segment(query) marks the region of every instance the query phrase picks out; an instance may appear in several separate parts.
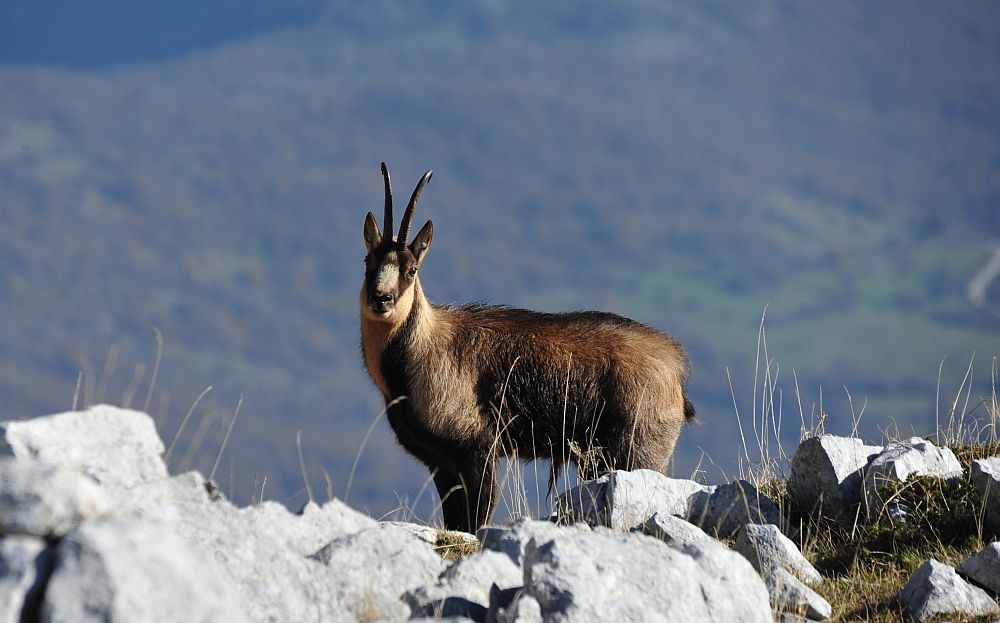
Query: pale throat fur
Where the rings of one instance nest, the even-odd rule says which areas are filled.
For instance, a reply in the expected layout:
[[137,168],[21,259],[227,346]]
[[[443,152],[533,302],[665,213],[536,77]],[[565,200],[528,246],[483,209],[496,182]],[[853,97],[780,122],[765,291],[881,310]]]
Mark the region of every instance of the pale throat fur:
[[368,305],[366,283],[362,284],[359,303],[360,307],[362,346],[364,360],[368,373],[387,402],[397,397],[392,395],[381,368],[381,359],[387,344],[406,321],[412,310],[415,296],[421,297],[423,313],[418,321],[418,326],[432,320],[428,317],[433,311],[423,295],[419,281],[419,277],[415,277],[414,282],[399,297],[392,312],[387,316],[381,316],[372,311]]

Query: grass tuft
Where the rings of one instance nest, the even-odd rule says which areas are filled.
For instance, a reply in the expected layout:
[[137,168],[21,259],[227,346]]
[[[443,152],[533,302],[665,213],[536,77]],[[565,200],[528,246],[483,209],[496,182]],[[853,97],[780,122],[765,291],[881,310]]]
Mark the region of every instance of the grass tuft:
[[471,540],[458,533],[445,530],[437,530],[437,535],[434,547],[435,551],[446,561],[454,561],[464,556],[476,553],[482,550],[481,542],[475,540]]

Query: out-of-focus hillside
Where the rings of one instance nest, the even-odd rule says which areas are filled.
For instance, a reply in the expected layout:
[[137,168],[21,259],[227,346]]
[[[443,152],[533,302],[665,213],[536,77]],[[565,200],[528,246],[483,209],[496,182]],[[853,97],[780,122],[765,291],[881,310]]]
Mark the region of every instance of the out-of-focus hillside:
[[[903,431],[932,429],[938,365],[947,356],[941,387],[954,391],[974,351],[976,391],[988,389],[991,357],[1000,354],[1000,284],[991,285],[983,308],[966,300],[966,284],[988,259],[1000,232],[1000,13],[993,3],[879,3],[814,7],[791,4],[548,3],[530,8],[493,4],[381,3],[280,6],[265,0],[232,4],[233,15],[254,7],[267,18],[235,31],[214,14],[202,17],[203,37],[166,39],[154,56],[124,51],[80,59],[88,47],[54,50],[29,45],[0,64],[0,394],[10,417],[69,408],[79,370],[84,372],[83,399],[122,401],[139,361],[145,366],[132,403],[143,404],[154,357],[153,326],[165,335],[164,357],[151,407],[168,439],[201,389],[213,385],[179,443],[174,466],[211,464],[240,393],[246,397],[218,480],[243,501],[266,475],[266,495],[295,505],[303,500],[294,436],[301,429],[307,468],[318,492],[328,469],[337,495],[344,495],[354,456],[381,406],[357,358],[357,293],[361,277],[363,214],[382,205],[378,161],[387,160],[401,196],[427,167],[436,171],[416,218],[434,218],[437,234],[422,279],[433,301],[489,300],[542,309],[602,308],[634,317],[674,334],[693,351],[695,400],[705,426],[691,428],[682,440],[676,470],[687,476],[706,450],[721,469],[731,471],[737,435],[726,369],[730,368],[741,410],[749,410],[758,323],[767,304],[769,355],[780,364],[787,435],[798,429],[793,368],[807,417],[817,409],[821,386],[832,429],[850,428],[846,386],[872,429],[894,421]],[[361,455],[351,499],[380,513],[417,494],[426,475],[402,452],[383,422]],[[117,363],[103,373],[112,346]]]

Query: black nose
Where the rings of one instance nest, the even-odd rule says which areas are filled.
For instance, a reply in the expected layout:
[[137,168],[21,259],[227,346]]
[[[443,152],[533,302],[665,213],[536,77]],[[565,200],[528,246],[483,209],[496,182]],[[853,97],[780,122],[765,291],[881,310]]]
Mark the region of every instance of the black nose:
[[376,295],[376,301],[382,304],[392,302],[393,298],[392,294],[387,293],[383,294]]

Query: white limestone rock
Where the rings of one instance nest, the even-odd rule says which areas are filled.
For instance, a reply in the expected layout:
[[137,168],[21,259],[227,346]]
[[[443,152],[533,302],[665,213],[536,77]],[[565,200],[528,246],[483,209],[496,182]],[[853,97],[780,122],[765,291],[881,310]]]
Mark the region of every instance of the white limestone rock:
[[689,497],[697,492],[712,492],[715,487],[705,485],[689,480],[670,478],[654,470],[641,469],[633,471],[616,470],[606,476],[583,483],[560,496],[555,503],[560,523],[583,521],[592,526],[606,526],[614,529],[626,531],[640,526],[657,512],[673,515],[683,515],[686,511]]
[[1000,594],[1000,541],[996,541],[987,545],[978,552],[970,556],[958,566],[957,572],[974,583],[991,591],[995,594]]
[[868,514],[879,513],[886,502],[880,493],[888,484],[905,482],[912,476],[928,476],[951,481],[960,478],[964,471],[953,452],[947,447],[936,447],[932,442],[914,437],[905,442],[893,442],[873,458],[864,473],[863,484]]
[[62,538],[56,549],[57,560],[45,590],[41,620],[50,623],[77,623],[113,621],[156,622],[190,622],[245,621],[233,586],[221,577],[210,560],[168,531],[137,523],[95,521],[83,524]]
[[750,482],[740,480],[719,487],[711,492],[696,492],[690,499],[685,519],[710,534],[722,538],[732,538],[748,523],[777,525],[784,531],[791,531],[775,502],[765,495],[760,493]]
[[852,507],[861,501],[862,471],[869,461],[882,450],[881,446],[865,445],[861,439],[831,435],[822,435],[804,440],[798,447],[792,460],[787,484],[790,496],[795,507],[806,512],[816,511],[826,516],[843,517],[850,515]]
[[651,536],[669,544],[681,544],[715,540],[700,528],[678,517],[663,513],[656,513],[645,522],[639,530],[644,534]]
[[822,577],[812,564],[802,555],[797,546],[774,525],[747,524],[740,532],[733,547],[734,550],[742,554],[764,578],[769,577],[775,569],[785,569],[806,583],[813,583],[821,581]]
[[0,533],[12,533],[42,536],[60,536],[82,521],[104,515],[109,511],[110,501],[104,490],[92,479],[76,471],[28,458],[16,459],[3,456],[0,460]]
[[319,509],[307,504],[301,515],[294,515],[274,502],[238,509],[196,471],[169,478],[135,486],[117,500],[116,516],[157,526],[177,534],[197,550],[206,553],[223,576],[234,585],[248,620],[261,622],[300,621],[314,622],[351,620],[355,617],[338,601],[331,587],[337,581],[330,568],[308,557],[328,542],[375,522],[338,503],[328,503]]
[[93,478],[108,490],[123,489],[144,482],[166,478],[167,470],[162,458],[164,447],[151,418],[142,412],[99,404],[84,411],[68,412],[25,420],[0,422],[0,452],[20,458],[34,458],[45,462],[79,471]]
[[491,590],[490,603],[490,608],[487,614],[486,623],[544,623],[540,605],[536,599],[524,593],[523,588],[503,590]]
[[772,607],[777,611],[804,617],[810,620],[822,621],[828,619],[832,613],[832,608],[831,604],[784,568],[773,568],[766,577],[766,584],[771,600]]
[[0,537],[0,623],[17,623],[37,620],[38,612],[45,583],[51,571],[53,561],[52,550],[42,538],[24,535],[8,535]]
[[1000,455],[983,459],[974,460],[972,466],[972,480],[983,498],[985,505],[985,525],[987,530],[1000,534]]
[[525,548],[532,539],[541,540],[546,540],[561,534],[584,531],[589,531],[588,525],[584,523],[573,524],[569,526],[563,526],[552,522],[523,518],[516,521],[510,526],[484,526],[477,531],[477,537],[481,542],[483,548],[503,553],[510,557],[513,562],[518,565],[522,565]]
[[981,616],[1000,614],[1000,606],[983,590],[970,584],[958,576],[954,569],[933,559],[929,559],[916,570],[899,594],[899,599],[915,621],[926,621],[938,616],[958,615]]
[[561,534],[547,540],[530,541],[525,553],[523,594],[537,600],[543,619],[547,621],[630,621],[653,620],[697,622],[702,621],[751,621],[770,622],[772,618],[766,587],[747,561],[719,544],[705,542],[674,547],[643,535],[596,531]]
[[432,585],[418,587],[404,596],[404,600],[410,607],[413,613],[431,616],[465,616],[480,621],[485,620],[490,604],[490,594],[493,587],[503,590],[522,586],[523,577],[521,569],[505,554],[490,550],[485,550],[461,558],[449,566]]
[[327,567],[333,579],[328,588],[332,597],[358,619],[371,620],[408,618],[411,609],[400,599],[405,593],[432,584],[444,570],[445,564],[430,545],[416,537],[408,530],[390,525],[379,525],[334,540],[315,553],[313,558]]

